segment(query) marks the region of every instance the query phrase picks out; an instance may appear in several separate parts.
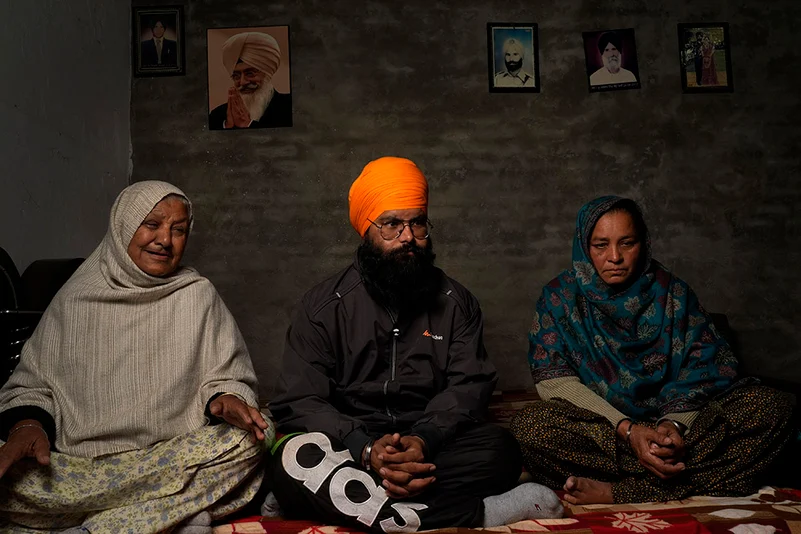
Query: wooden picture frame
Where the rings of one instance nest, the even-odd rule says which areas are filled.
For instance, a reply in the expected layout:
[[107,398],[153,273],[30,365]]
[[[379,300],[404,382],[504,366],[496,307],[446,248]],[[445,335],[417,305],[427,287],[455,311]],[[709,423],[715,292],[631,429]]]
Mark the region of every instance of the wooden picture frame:
[[589,92],[595,92],[637,89],[641,87],[634,28],[582,32],[583,38]]
[[733,92],[734,88],[734,82],[732,73],[731,46],[728,23],[722,22],[710,23],[681,23],[677,25],[678,34],[679,60],[682,89],[684,93],[710,93]]
[[538,29],[537,23],[487,23],[488,76],[489,92],[493,93],[540,92]]
[[184,18],[183,6],[174,5],[172,6],[134,6],[132,14],[133,29],[132,33],[133,73],[134,77],[173,76],[184,75],[186,70],[185,55]]

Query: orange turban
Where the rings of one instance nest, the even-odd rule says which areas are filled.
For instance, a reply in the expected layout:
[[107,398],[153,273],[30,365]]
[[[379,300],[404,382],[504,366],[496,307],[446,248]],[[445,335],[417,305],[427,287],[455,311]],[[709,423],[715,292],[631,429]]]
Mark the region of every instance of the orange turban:
[[426,179],[418,167],[409,159],[394,157],[382,157],[367,164],[359,176],[353,183],[349,192],[349,213],[351,225],[363,237],[371,224],[382,212],[390,210],[421,209],[427,212],[428,194],[428,185]]

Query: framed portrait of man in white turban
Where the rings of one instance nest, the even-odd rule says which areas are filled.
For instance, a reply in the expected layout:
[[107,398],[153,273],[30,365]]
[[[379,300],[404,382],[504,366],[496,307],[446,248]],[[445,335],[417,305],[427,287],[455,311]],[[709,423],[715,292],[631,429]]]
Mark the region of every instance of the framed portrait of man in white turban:
[[265,27],[231,28],[216,28],[207,30],[209,111],[209,130],[225,130],[288,127],[292,126],[292,101],[291,88],[289,26],[271,26]]
[[488,69],[489,92],[540,92],[540,85],[538,51],[538,26],[534,23],[487,23]]
[[133,27],[132,35],[133,73],[135,77],[152,76],[172,76],[185,74],[184,27],[183,6],[134,6],[132,15]]

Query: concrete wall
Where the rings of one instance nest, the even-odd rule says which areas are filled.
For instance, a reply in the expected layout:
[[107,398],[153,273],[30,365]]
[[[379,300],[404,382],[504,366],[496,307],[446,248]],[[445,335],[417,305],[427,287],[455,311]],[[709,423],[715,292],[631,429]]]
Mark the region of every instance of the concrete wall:
[[130,3],[123,0],[103,1],[1,0],[0,17],[4,22],[0,38],[0,61],[4,72],[0,86],[0,159],[4,167],[0,175],[0,245],[8,251],[21,271],[32,261],[40,258],[84,257],[92,251],[106,231],[109,209],[118,192],[128,183],[130,136]]
[[[347,221],[347,188],[366,162],[381,155],[402,155],[415,160],[429,177],[432,192],[430,210],[439,265],[478,295],[486,315],[486,344],[501,373],[501,388],[529,387],[526,337],[535,300],[543,284],[569,265],[575,211],[587,200],[607,192],[628,195],[642,202],[654,237],[654,255],[692,285],[708,309],[728,314],[741,339],[746,370],[801,380],[801,287],[798,282],[801,236],[799,51],[796,36],[801,4],[794,0],[725,2],[721,0],[671,1],[550,2],[466,1],[274,2],[206,0],[187,4],[187,77],[134,80],[132,103],[135,180],[163,177],[185,188],[197,205],[197,222],[186,259],[215,283],[236,317],[251,349],[266,399],[272,394],[290,311],[306,289],[351,261],[358,239]],[[290,24],[295,128],[230,132],[207,132],[206,27]],[[683,95],[680,90],[676,23],[698,21],[730,22],[736,93],[719,95]],[[488,94],[487,85],[486,22],[531,21],[540,24],[542,94]],[[581,31],[635,27],[643,89],[588,95]]]

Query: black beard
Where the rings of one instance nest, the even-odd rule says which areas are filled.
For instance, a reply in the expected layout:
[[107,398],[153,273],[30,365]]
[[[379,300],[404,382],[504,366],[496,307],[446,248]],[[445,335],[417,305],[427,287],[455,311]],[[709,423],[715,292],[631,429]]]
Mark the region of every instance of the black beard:
[[522,67],[522,59],[518,61],[506,61],[505,64],[507,69],[510,73],[521,69]]
[[394,311],[412,311],[427,308],[440,289],[440,272],[434,266],[435,255],[430,237],[425,248],[421,248],[413,242],[408,243],[396,250],[386,253],[380,249],[368,238],[363,240],[357,251],[357,255],[360,273],[370,296],[380,304]]

